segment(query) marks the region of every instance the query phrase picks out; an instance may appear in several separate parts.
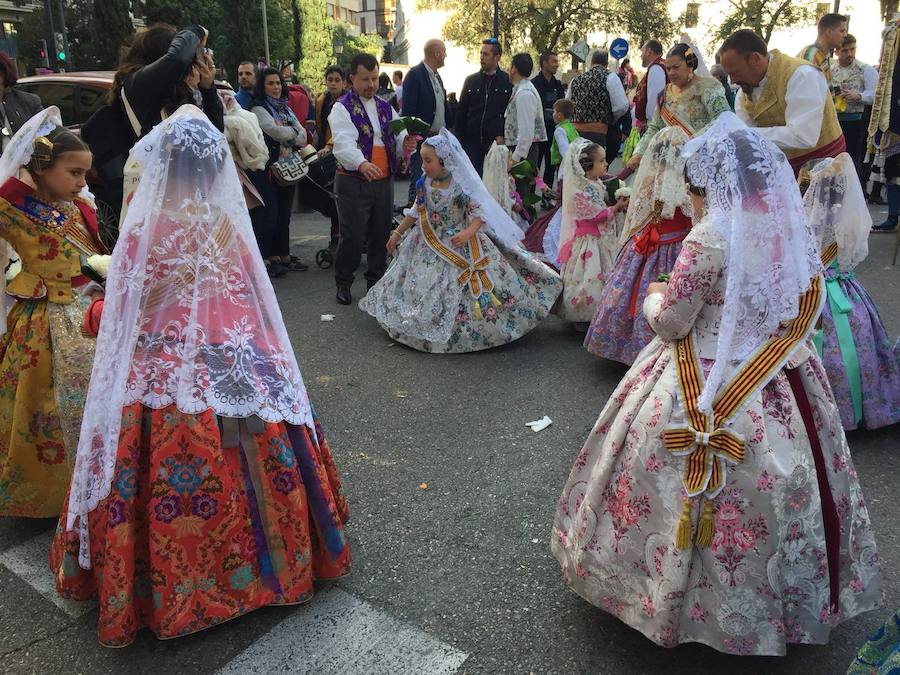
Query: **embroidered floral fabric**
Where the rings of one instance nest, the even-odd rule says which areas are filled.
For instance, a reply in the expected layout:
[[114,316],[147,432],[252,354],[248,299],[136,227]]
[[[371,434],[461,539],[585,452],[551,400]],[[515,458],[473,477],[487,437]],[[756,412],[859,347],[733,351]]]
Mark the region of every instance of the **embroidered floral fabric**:
[[[485,270],[493,285],[493,290],[473,299],[468,286],[459,283],[460,270],[436,254],[427,243],[420,227],[414,227],[401,245],[396,259],[384,276],[359,303],[360,309],[374,316],[393,339],[421,351],[444,353],[470,352],[506,344],[529,332],[548,314],[561,290],[561,281],[554,272],[520,248],[505,249],[482,230],[476,234],[483,256],[490,258]],[[451,238],[466,227],[470,219],[484,215],[480,208],[454,179],[448,188],[439,190],[424,182],[426,213],[432,228],[444,246],[471,262],[469,247],[453,247]]]
[[[702,333],[700,360],[705,377],[710,371],[723,318],[723,305],[731,269],[726,261],[724,236],[709,224],[699,223],[686,238],[665,296],[654,294],[644,303],[650,323],[660,335],[643,350],[607,403],[575,462],[559,501],[550,543],[566,582],[578,594],[665,647],[696,641],[730,654],[782,655],[791,643],[823,644],[837,624],[881,605],[881,582],[873,530],[822,365],[808,345],[800,348],[787,366],[797,369],[811,406],[827,467],[827,478],[840,518],[839,586],[840,614],[831,613],[828,568],[817,474],[808,435],[783,369],[738,414],[730,428],[748,441],[745,460],[728,471],[726,485],[714,501],[716,516],[711,547],[682,550],[674,546],[681,508],[684,462],[665,449],[663,430],[684,420],[676,400],[676,362],[670,341],[694,331]],[[700,505],[690,514],[693,524],[700,519]]]
[[139,157],[143,172],[111,259],[104,312],[84,418],[66,520],[67,529],[79,528],[82,537],[81,565],[90,565],[87,515],[110,493],[123,407],[137,401],[154,409],[174,405],[181,413],[198,414],[209,409],[225,417],[243,418],[257,416],[271,423],[312,424],[309,400],[274,294],[256,245],[235,166],[223,135],[212,126],[200,110],[187,104],[157,127],[132,149],[132,157]]

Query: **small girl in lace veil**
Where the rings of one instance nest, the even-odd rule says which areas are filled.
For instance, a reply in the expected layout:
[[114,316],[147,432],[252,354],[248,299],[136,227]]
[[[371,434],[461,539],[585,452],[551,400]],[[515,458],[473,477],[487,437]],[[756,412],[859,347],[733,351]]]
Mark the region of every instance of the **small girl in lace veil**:
[[132,159],[139,155],[143,169],[110,263],[105,302],[68,502],[52,545],[51,562],[59,594],[69,599],[120,598],[119,602],[100,602],[99,641],[108,646],[127,646],[142,627],[164,639],[199,631],[266,605],[302,603],[312,596],[314,578],[338,578],[350,573],[350,549],[342,529],[348,515],[332,455],[310,403],[277,302],[255,239],[237,173],[225,138],[198,108],[186,104],[158,125],[131,150]]
[[634,188],[619,241],[621,249],[609,274],[604,292],[585,339],[585,348],[595,355],[630,365],[638,354],[653,338],[654,334],[641,309],[649,284],[657,281],[662,273],[670,273],[692,224],[692,213],[684,171],[686,161],[681,152],[689,138],[680,127],[672,126],[661,130],[649,145],[635,178]]
[[581,137],[571,143],[564,162],[562,222],[560,230],[558,260],[564,287],[562,298],[558,311],[563,318],[576,324],[577,329],[586,330],[587,324],[593,317],[602,293],[606,276],[612,267],[617,246],[616,214],[627,205],[627,198],[621,198],[608,208],[605,200],[607,189],[600,180],[608,168],[603,147]]
[[516,190],[514,178],[508,172],[510,152],[508,147],[494,142],[485,157],[483,178],[485,186],[490,194],[501,206],[507,214],[524,232],[529,228],[528,214],[524,207],[522,199]]
[[532,330],[549,312],[561,290],[560,277],[521,248],[522,230],[514,223],[504,209],[492,198],[454,135],[444,129],[439,135],[427,139],[422,145],[423,175],[419,183],[416,203],[389,239],[388,252],[400,247],[394,263],[360,303],[360,308],[375,317],[391,338],[417,350],[436,353],[456,353],[477,351],[512,342]]
[[844,430],[861,428],[874,429],[900,422],[900,360],[894,352],[877,307],[861,281],[855,277],[854,269],[868,255],[868,237],[872,222],[852,159],[846,152],[837,157],[820,161],[808,172],[809,186],[803,199],[806,211],[819,243],[822,261],[825,266],[827,299],[822,312],[822,329],[816,337],[816,344],[837,402]]

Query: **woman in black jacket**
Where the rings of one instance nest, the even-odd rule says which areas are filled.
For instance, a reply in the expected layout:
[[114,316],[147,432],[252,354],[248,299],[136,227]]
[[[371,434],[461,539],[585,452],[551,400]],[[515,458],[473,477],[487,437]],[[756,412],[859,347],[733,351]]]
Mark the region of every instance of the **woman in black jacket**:
[[[205,51],[208,33],[202,26],[192,26],[178,31],[168,24],[156,24],[137,34],[119,65],[111,92],[111,103],[121,101],[127,115],[126,99],[140,124],[140,138],[145,135],[162,120],[163,114],[168,115],[185,103],[193,103],[201,107],[215,127],[224,132],[224,110],[216,91],[214,80],[214,65],[210,56]],[[185,82],[192,68],[196,68],[200,75],[199,98]]]

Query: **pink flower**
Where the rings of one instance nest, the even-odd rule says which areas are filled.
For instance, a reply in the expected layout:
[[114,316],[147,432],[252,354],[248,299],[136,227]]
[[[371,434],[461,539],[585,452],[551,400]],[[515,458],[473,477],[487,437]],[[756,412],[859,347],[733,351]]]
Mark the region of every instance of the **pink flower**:
[[648,596],[640,596],[641,603],[643,607],[645,612],[649,617],[654,617],[655,611],[652,599]]
[[863,590],[863,585],[861,580],[858,576],[850,582],[850,586],[853,591],[860,594]]
[[740,514],[737,508],[732,504],[725,503],[719,506],[716,513],[717,520],[723,522],[728,522],[735,521],[739,518]]
[[657,458],[655,454],[651,454],[645,462],[645,470],[648,472],[658,472],[662,468],[662,464]]
[[755,535],[750,530],[741,527],[734,530],[732,535],[735,545],[739,547],[740,549],[745,551],[752,548],[755,543]]
[[587,572],[583,565],[584,564],[579,563],[576,568],[576,573],[578,577],[585,580],[587,576]]
[[587,250],[582,253],[581,258],[584,261],[588,260],[593,257],[593,253],[591,250]]
[[690,611],[690,617],[692,621],[699,622],[705,622],[709,613],[703,609],[699,603],[694,603]]
[[758,478],[757,489],[761,491],[766,491],[770,490],[774,486],[775,478],[771,475],[764,469]]

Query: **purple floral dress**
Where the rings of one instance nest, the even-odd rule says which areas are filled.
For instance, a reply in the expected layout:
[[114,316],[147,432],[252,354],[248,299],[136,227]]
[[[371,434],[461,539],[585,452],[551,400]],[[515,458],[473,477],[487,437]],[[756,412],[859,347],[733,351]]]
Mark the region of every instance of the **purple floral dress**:
[[[674,545],[682,505],[684,460],[671,455],[663,443],[663,429],[683,414],[677,399],[673,341],[694,332],[702,367],[707,373],[714,357],[725,287],[724,240],[703,222],[686,237],[666,294],[651,294],[644,303],[645,315],[658,336],[641,352],[603,410],[574,465],[559,502],[551,537],[551,549],[561,564],[564,581],[581,596],[665,647],[696,641],[730,654],[784,655],[787,643],[825,644],[836,624],[881,605],[881,581],[873,532],[827,378],[811,344],[803,344],[788,363],[734,419],[731,428],[746,440],[746,455],[740,464],[728,466],[725,487],[713,501],[716,511],[714,535],[710,547],[681,550]],[[809,400],[826,463],[824,470],[836,507],[840,527],[835,584],[839,613],[830,611],[829,563],[816,468],[810,440],[786,374],[793,368]],[[696,504],[691,518],[697,523],[700,508]]]

